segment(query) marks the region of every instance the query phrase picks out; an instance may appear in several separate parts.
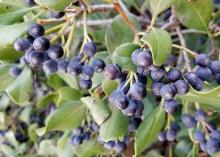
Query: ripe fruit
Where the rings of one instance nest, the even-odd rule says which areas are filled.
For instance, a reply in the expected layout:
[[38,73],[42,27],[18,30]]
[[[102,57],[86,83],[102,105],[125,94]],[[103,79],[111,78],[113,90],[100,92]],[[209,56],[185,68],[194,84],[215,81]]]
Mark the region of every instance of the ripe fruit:
[[137,66],[137,73],[141,75],[146,76],[150,73],[150,69],[148,67],[142,66]]
[[62,57],[64,53],[63,48],[59,45],[51,45],[49,49],[48,48],[47,52],[50,58],[54,59],[58,59]]
[[86,132],[82,134],[82,139],[88,141],[86,140],[90,140],[90,134],[91,136],[90,132]]
[[216,130],[212,130],[210,135],[213,139],[220,140],[220,131]]
[[74,145],[78,145],[82,144],[83,141],[81,136],[75,135],[77,136],[73,136],[71,139],[71,143]]
[[160,81],[164,78],[166,73],[164,69],[162,68],[158,69],[156,69],[151,71],[151,78],[155,81]]
[[81,127],[76,128],[74,131],[74,132],[76,135],[80,135],[84,132],[84,128],[80,126]]
[[58,64],[56,60],[51,59],[43,63],[43,69],[45,73],[50,74],[57,72],[57,68]]
[[79,85],[82,89],[90,89],[92,86],[92,81],[90,80],[85,80],[81,79],[80,78]]
[[189,90],[189,86],[187,82],[186,81],[181,79],[182,80],[177,80],[174,84],[175,87],[177,91],[177,94],[182,95],[186,94]]
[[189,72],[185,74],[184,77],[187,81],[195,90],[200,91],[203,89],[203,82],[196,74],[192,72]]
[[205,141],[200,143],[200,148],[203,152],[207,152],[206,146],[206,142]]
[[177,134],[175,130],[170,129],[166,131],[166,139],[169,141],[174,141],[176,137]]
[[10,71],[10,75],[14,77],[16,77],[20,75],[22,71],[22,69],[16,66],[12,66],[14,67],[11,67],[9,71]]
[[105,148],[111,150],[115,145],[115,141],[107,141],[109,142],[105,142],[104,145]]
[[144,50],[142,49],[141,48],[136,50],[132,53],[131,58],[132,62],[136,65],[137,65],[137,60],[138,56],[140,53],[141,52]]
[[50,45],[50,43],[48,39],[44,37],[39,37],[35,39],[33,43],[33,45],[34,49],[38,52],[43,52],[49,49]]
[[83,53],[84,54],[88,56],[89,57],[95,56],[94,55],[96,52],[96,46],[94,42],[89,42],[85,44],[82,51]]
[[144,109],[144,105],[142,101],[134,100],[137,106],[135,114],[135,117],[137,117],[141,118],[143,114]]
[[175,68],[171,70],[167,73],[167,77],[170,81],[174,82],[181,78],[182,74],[180,70]]
[[110,96],[109,97],[109,102],[113,105],[114,105],[119,108],[123,110],[123,109],[127,108],[128,104],[129,104],[129,100],[127,96],[124,94],[122,90],[117,90],[113,92],[112,92]]
[[211,81],[212,79],[212,71],[208,68],[199,67],[196,71],[197,76],[202,80],[205,81]]
[[212,155],[220,150],[219,144],[218,141],[212,138],[211,138],[207,140],[206,144],[206,148],[209,155]]
[[137,108],[137,105],[135,101],[131,100],[129,100],[129,103],[127,107],[123,110],[122,111],[125,115],[130,116],[134,116],[136,112]]
[[102,59],[96,58],[98,59],[94,59],[92,63],[92,67],[95,72],[99,72],[98,73],[103,71],[105,67],[105,63]]
[[162,133],[161,131],[158,137],[158,140],[162,142],[166,141],[166,132],[164,130]]
[[161,88],[165,85],[161,82],[152,82],[151,87],[151,92],[156,96],[160,96],[160,92]]
[[138,66],[143,66],[150,67],[148,66],[152,65],[153,62],[152,57],[148,50],[144,50],[137,55],[137,60],[136,61]]
[[161,97],[165,99],[165,100],[169,100],[173,98],[176,94],[176,90],[174,86],[170,84],[168,84],[163,86],[162,86],[160,90],[160,93]]
[[220,61],[213,61],[210,66],[210,68],[213,74],[214,73],[215,74],[220,73]]
[[92,122],[92,123],[89,127],[90,130],[94,132],[98,132],[100,127],[98,125],[96,122]]
[[193,128],[196,124],[196,120],[193,118],[195,117],[193,117],[189,114],[183,114],[182,117],[182,121],[184,125],[188,128]]
[[36,23],[35,23],[31,25],[28,31],[29,35],[33,36],[35,38],[42,36],[43,36],[45,31],[43,26]]
[[171,129],[176,131],[176,132],[180,131],[180,127],[177,123],[173,122],[172,121],[170,128],[171,126]]
[[171,114],[177,110],[178,108],[178,104],[176,100],[174,99],[170,99],[172,100],[165,100],[163,106],[166,112],[170,114]]
[[82,69],[82,64],[81,66],[80,59],[78,58],[73,58],[69,63],[67,67],[67,69],[68,73],[74,76],[79,75],[77,74],[81,73]]
[[63,61],[59,61],[58,64],[58,71],[60,72],[67,73],[67,69],[69,62],[66,60],[61,60]]
[[220,85],[220,74],[216,74],[215,78],[217,83]]
[[23,0],[30,6],[32,6],[36,4],[34,0]]
[[80,77],[85,80],[90,80],[92,77],[94,73],[94,72],[91,66],[87,65],[84,65],[82,68],[82,73],[81,71]]
[[30,47],[30,44],[29,40],[28,40],[25,38],[21,38],[19,39],[18,39],[14,42],[14,46],[15,50],[19,52],[23,52],[27,51]]
[[130,89],[130,94],[133,99],[138,100],[142,100],[146,95],[146,89],[145,85],[139,82],[137,82],[133,84]]
[[201,131],[197,130],[196,130],[194,134],[194,138],[197,142],[201,143],[205,141],[205,137],[203,133]]
[[198,54],[195,59],[195,63],[200,66],[203,67],[205,67],[209,65],[210,61],[209,56],[206,54]]
[[29,58],[28,56],[31,65],[35,66],[39,66],[43,63],[44,59],[44,55],[45,54],[34,51],[31,51],[33,52],[30,52],[29,56],[28,54]]
[[199,109],[195,111],[194,118],[195,116],[196,121],[201,122],[206,120],[207,116],[206,112],[204,110],[200,109]]
[[110,64],[106,66],[104,70],[104,74],[106,78],[110,80],[114,80],[115,79],[119,76],[120,72],[118,68],[115,64]]
[[65,14],[65,12],[54,11],[50,11],[50,16],[53,18],[58,19],[62,18]]
[[127,147],[125,143],[120,141],[117,141],[114,147],[114,149],[117,153],[121,153],[126,150],[126,146]]
[[135,132],[142,121],[140,118],[132,118],[132,116],[129,123],[128,130],[131,132]]

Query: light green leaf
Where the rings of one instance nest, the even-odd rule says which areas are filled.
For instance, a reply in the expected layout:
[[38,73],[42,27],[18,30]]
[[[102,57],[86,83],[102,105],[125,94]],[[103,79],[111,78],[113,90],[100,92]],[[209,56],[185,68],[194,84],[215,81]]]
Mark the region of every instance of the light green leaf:
[[77,89],[79,89],[76,77],[70,75],[65,73],[60,73],[58,72],[57,74],[72,88]]
[[54,75],[50,75],[47,82],[49,86],[50,86],[55,89],[58,89],[64,86],[65,84],[64,80],[57,74],[52,74]]
[[28,68],[24,68],[22,72],[13,83],[12,83],[7,87],[6,92],[12,101],[17,104],[22,105],[27,105],[27,104],[30,99],[31,93],[32,95],[33,82],[32,73],[30,69]]
[[135,44],[131,43],[127,43],[122,45],[121,45],[117,48],[116,49],[113,54],[113,62],[123,69],[127,70],[131,71],[129,70],[135,71],[136,69],[136,67],[131,60],[131,56],[134,51],[135,50],[139,48],[139,46]]
[[11,65],[0,65],[0,83],[1,81],[0,86],[0,91],[3,91],[16,79],[9,74],[9,69],[13,66]]
[[102,140],[106,141],[115,140],[123,137],[128,131],[129,118],[122,113],[119,109],[113,106],[111,106],[112,113],[110,118],[105,122],[101,125],[100,130],[100,136]]
[[64,133],[59,140],[58,139],[57,145],[59,148],[64,149],[69,140],[71,132],[71,131],[68,130],[64,132]]
[[12,4],[5,2],[0,2],[0,14],[3,14],[9,12],[15,11],[21,9],[22,7]]
[[149,116],[144,119],[144,120],[140,125],[136,133],[135,140],[135,154],[138,155],[146,148],[151,145],[151,144],[157,140],[158,135],[163,127],[165,123],[165,113],[162,107],[160,106],[158,106]]
[[95,97],[88,97],[90,96],[81,98],[82,103],[86,105],[90,112],[90,113],[92,116],[95,122],[99,125],[103,124],[109,117],[110,115],[110,111],[108,107],[106,102],[102,101],[102,100]]
[[36,132],[35,131],[37,128],[37,124],[35,123],[36,124],[31,124],[28,128],[28,135],[31,141],[36,142],[38,137],[37,136]]
[[72,0],[36,0],[36,2],[42,5],[56,10],[63,11],[65,7],[69,5],[70,3],[71,5]]
[[103,80],[102,83],[102,87],[106,95],[110,95],[117,87],[118,85],[117,81],[113,80]]
[[172,41],[170,36],[168,32],[162,29],[154,28],[146,32],[146,33],[141,39],[141,41],[148,45],[150,48],[152,53],[153,59],[154,66],[155,65],[159,66],[163,64],[167,61],[167,59],[171,52],[172,48]]
[[48,93],[44,96],[39,99],[37,103],[37,106],[40,108],[44,108],[45,107],[50,103],[56,102],[54,101],[56,100],[58,96],[56,92],[51,92],[49,93]]
[[211,19],[213,7],[212,0],[190,0],[192,1],[184,0],[176,0],[176,10],[177,16],[180,22],[187,27],[196,29],[201,30],[207,31],[208,33],[208,25]]

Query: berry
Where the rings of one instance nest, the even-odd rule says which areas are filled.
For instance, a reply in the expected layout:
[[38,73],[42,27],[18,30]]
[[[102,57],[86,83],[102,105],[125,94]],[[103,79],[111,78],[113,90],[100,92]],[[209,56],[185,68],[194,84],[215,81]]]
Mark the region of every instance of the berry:
[[188,83],[184,80],[180,79],[182,80],[178,80],[174,83],[175,89],[176,87],[177,92],[179,95],[183,95],[187,93],[189,91],[189,87]]
[[188,114],[183,114],[182,117],[182,121],[184,125],[188,128],[193,128],[196,124],[196,120],[194,119],[195,118]]
[[137,105],[137,108],[135,113],[135,117],[142,117],[144,109],[144,105],[142,101],[134,100]]
[[138,79],[138,83],[139,82],[145,85],[147,84],[147,77],[142,75],[137,75]]
[[213,74],[214,73],[215,74],[220,73],[220,61],[213,61],[210,66],[210,68]]
[[28,141],[28,137],[23,133],[19,130],[16,130],[15,135],[16,140],[21,143],[26,142]]
[[80,77],[85,80],[90,80],[92,77],[94,73],[94,72],[91,66],[87,65],[84,65],[82,68],[82,73],[81,71]]
[[137,65],[137,60],[138,56],[140,53],[141,51],[142,53],[143,49],[138,49],[134,51],[131,56],[131,59],[134,64]]
[[170,55],[167,59],[167,60],[165,64],[165,66],[169,66],[174,67],[176,66],[177,58],[176,56],[172,55]]
[[212,130],[210,135],[213,139],[220,140],[220,131],[214,130]]
[[196,71],[197,76],[202,80],[205,81],[211,81],[212,79],[212,71],[208,68],[203,67],[199,67]]
[[33,52],[30,52],[29,56],[29,60],[31,64],[31,65],[35,66],[39,66],[43,63],[44,59],[44,55],[45,54],[41,53],[35,51],[31,51]]
[[30,43],[28,39],[24,38],[19,38],[21,39],[17,39],[14,43],[14,46],[15,50],[19,52],[23,52],[27,51],[30,47],[31,44]]
[[49,49],[50,45],[50,43],[48,39],[44,37],[39,37],[35,39],[33,43],[33,45],[34,49],[38,52],[43,52]]
[[174,82],[181,78],[182,74],[181,71],[175,68],[175,69],[170,70],[167,74],[167,78],[171,81]]
[[57,72],[57,68],[58,64],[56,60],[51,59],[43,63],[43,70],[46,72],[44,73],[51,74]]
[[152,65],[153,62],[152,57],[148,50],[144,50],[137,55],[137,60],[136,61],[138,66],[144,66],[148,67]]
[[94,59],[92,63],[92,67],[95,72],[99,72],[98,73],[103,71],[105,67],[106,66],[104,61],[101,59],[97,59],[99,58],[95,59]]
[[178,109],[178,104],[176,100],[174,99],[170,99],[172,100],[165,100],[163,105],[165,110],[168,114],[172,114],[174,112]]
[[220,0],[213,0],[214,4],[220,4]]
[[29,42],[29,43],[33,44],[33,43],[35,39],[35,38],[29,35],[28,34],[27,39]]
[[161,82],[152,82],[151,87],[151,92],[156,96],[160,96],[160,92],[161,88],[165,85]]
[[50,58],[54,59],[58,59],[62,57],[64,53],[63,48],[59,45],[51,45],[47,52]]
[[74,136],[71,138],[71,143],[74,145],[81,145],[83,141],[81,136],[76,136],[78,135]]
[[79,86],[83,89],[90,89],[92,86],[92,80],[86,80],[80,79],[79,84]]
[[124,94],[127,94],[130,88],[130,85],[129,84],[125,86],[126,82],[127,81],[124,81],[119,84],[118,89],[122,90]]
[[142,66],[137,66],[137,73],[141,75],[146,76],[150,73],[150,69],[148,67]]
[[53,18],[58,19],[62,18],[65,14],[65,12],[54,11],[50,11],[50,16]]
[[156,69],[151,71],[151,76],[152,80],[156,81],[160,81],[164,78],[165,74],[166,74],[164,69],[162,68],[158,69]]
[[11,67],[9,71],[10,71],[10,75],[14,77],[16,77],[20,75],[22,71],[22,69],[16,66],[12,66],[14,67]]
[[145,85],[139,82],[137,82],[133,84],[130,89],[130,94],[133,99],[138,100],[142,100],[146,95],[146,89]]
[[58,71],[63,73],[67,73],[67,69],[69,62],[66,60],[61,60],[63,61],[59,61],[58,64]]
[[216,74],[215,78],[217,83],[220,85],[220,74]]
[[104,70],[104,74],[106,78],[110,80],[114,80],[119,76],[120,72],[117,66],[113,64],[110,64],[106,66]]
[[205,141],[200,143],[200,148],[203,152],[207,152],[206,146],[206,142]]
[[176,133],[177,134],[175,130],[169,129],[168,131],[167,129],[166,135],[166,139],[169,141],[174,141],[176,137]]
[[206,54],[198,54],[195,59],[195,63],[200,66],[203,67],[205,67],[209,65],[210,61],[209,56]]
[[94,42],[89,42],[85,44],[82,51],[83,53],[84,54],[88,56],[89,57],[95,56],[94,55],[96,52],[96,46]]
[[82,134],[82,139],[85,140],[90,140],[90,132],[86,132]]
[[166,100],[170,100],[171,99],[175,96],[176,92],[176,90],[174,86],[170,84],[169,84],[162,86],[162,88],[160,90],[160,94],[162,97],[163,98]]
[[207,153],[210,155],[212,155],[220,150],[219,144],[218,141],[212,138],[211,138],[207,140],[206,145]]
[[105,143],[104,144],[104,148],[111,150],[115,145],[115,141],[109,141]]
[[131,132],[135,132],[142,121],[140,118],[131,118],[128,128],[129,131]]
[[33,36],[35,38],[42,36],[43,36],[45,31],[43,26],[35,23],[31,25],[28,31],[29,35]]
[[120,83],[124,81],[126,81],[127,75],[127,73],[125,72],[120,72],[119,76],[117,77],[116,81]]
[[137,108],[137,105],[135,101],[131,100],[129,100],[129,103],[127,107],[123,110],[122,111],[125,115],[130,116],[134,116],[136,112]]
[[27,5],[32,6],[36,4],[34,0],[24,0],[26,4],[29,4]]
[[187,81],[195,90],[200,91],[203,89],[203,82],[196,74],[192,72],[189,72],[185,74],[184,77]]
[[166,132],[164,131],[165,132],[160,132],[159,137],[158,135],[158,140],[162,142],[166,141]]
[[194,134],[194,138],[197,142],[201,143],[205,141],[205,137],[203,133],[201,131],[197,130],[196,130]]
[[196,121],[201,122],[206,120],[207,116],[206,112],[204,111],[205,110],[200,109],[196,110],[195,114],[194,115],[194,116],[196,120]]
[[80,135],[84,132],[84,128],[80,126],[81,127],[76,128],[74,131],[74,132],[76,135]]
[[123,110],[123,109],[127,108],[128,104],[129,104],[129,100],[127,96],[124,94],[122,90],[117,90],[113,92],[112,92],[110,96],[109,97],[109,102],[113,105],[114,105]]
[[117,141],[114,147],[114,149],[117,153],[121,153],[126,150],[126,146],[127,147],[125,143],[120,141]]
[[82,64],[81,66],[80,59],[78,58],[73,58],[69,63],[67,67],[67,69],[68,73],[74,76],[79,75],[77,74],[81,73],[82,69]]
[[90,130],[94,132],[98,132],[100,127],[98,125],[96,122],[92,122],[92,123],[89,128],[90,128]]
[[173,122],[171,124],[171,129],[176,131],[176,132],[180,131],[180,127],[177,123]]

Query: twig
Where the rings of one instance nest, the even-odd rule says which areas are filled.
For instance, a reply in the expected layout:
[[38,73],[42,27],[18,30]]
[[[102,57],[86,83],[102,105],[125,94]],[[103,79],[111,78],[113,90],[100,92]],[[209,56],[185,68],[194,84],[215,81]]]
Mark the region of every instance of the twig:
[[172,44],[173,47],[176,48],[183,50],[187,52],[194,57],[198,54],[194,52],[185,47],[175,44]]
[[[182,34],[195,33],[207,34],[207,32],[203,31],[196,30],[192,29],[188,29],[184,30],[181,30],[181,32]],[[169,34],[172,36],[175,36],[179,34],[177,32],[173,32]]]

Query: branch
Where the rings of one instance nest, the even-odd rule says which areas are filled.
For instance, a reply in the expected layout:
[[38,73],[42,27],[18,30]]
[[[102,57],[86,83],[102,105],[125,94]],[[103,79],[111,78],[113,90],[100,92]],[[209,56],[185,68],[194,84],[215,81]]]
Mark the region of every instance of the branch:
[[[181,32],[182,34],[195,33],[208,34],[204,31],[202,31],[191,29],[184,29],[186,30],[181,30]],[[175,36],[179,34],[177,32],[173,32],[172,31],[171,36]]]

